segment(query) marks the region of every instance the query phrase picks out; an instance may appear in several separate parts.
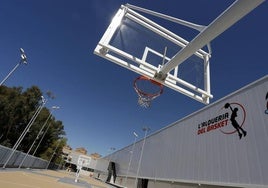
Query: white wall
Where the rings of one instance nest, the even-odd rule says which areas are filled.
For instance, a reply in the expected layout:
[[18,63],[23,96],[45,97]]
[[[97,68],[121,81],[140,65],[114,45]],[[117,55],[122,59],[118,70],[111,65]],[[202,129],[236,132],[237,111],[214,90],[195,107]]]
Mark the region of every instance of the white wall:
[[98,171],[105,172],[107,172],[108,167],[109,163],[109,161],[105,159],[101,158],[99,159],[97,159],[95,166],[95,168],[94,169]]
[[[266,101],[265,97],[268,91],[268,76],[263,78],[212,104],[193,114],[180,120],[165,128],[149,136],[146,140],[139,176],[150,179],[158,179],[182,182],[203,183],[201,184],[212,183],[216,185],[232,185],[236,186],[243,185],[249,185],[253,188],[260,184],[268,188],[268,115],[263,112],[266,110]],[[132,145],[131,145],[113,154],[113,158],[117,165],[117,174],[123,176],[126,174]],[[237,122],[247,131],[247,136],[240,139],[237,133],[230,134],[235,131],[230,120],[232,110],[223,108],[226,103],[230,103],[233,108],[238,108]],[[128,175],[135,178],[142,144],[142,140],[136,143],[131,167]],[[206,132],[202,134],[197,134],[201,130],[200,126],[204,122],[217,117],[217,124],[224,127],[222,127],[208,131],[208,126],[203,126]],[[226,114],[226,118],[220,115]]]

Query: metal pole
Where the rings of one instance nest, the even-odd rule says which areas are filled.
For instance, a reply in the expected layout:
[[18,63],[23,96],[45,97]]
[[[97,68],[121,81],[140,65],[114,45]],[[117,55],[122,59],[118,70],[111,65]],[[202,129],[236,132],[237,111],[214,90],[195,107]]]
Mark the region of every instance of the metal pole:
[[138,135],[134,132],[133,132],[135,139],[134,137],[134,142],[132,146],[132,148],[130,152],[131,153],[129,162],[127,172],[125,179],[125,186],[127,183],[127,181],[130,168],[133,156],[133,154],[135,147],[136,141],[138,137]]
[[31,119],[22,133],[17,141],[13,147],[13,148],[17,148],[19,143],[20,143],[23,138],[27,133],[29,130],[29,128],[32,124],[36,117],[39,113],[42,107],[41,104],[35,112]]
[[42,133],[42,132],[48,121],[51,117],[54,109],[55,109],[57,108],[53,106],[51,111],[45,122],[41,128],[34,141],[29,149],[27,153],[20,164],[18,168],[22,168],[21,167],[28,156],[34,145],[39,138],[39,137]]
[[31,119],[21,135],[20,136],[16,143],[15,144],[12,149],[12,151],[7,160],[3,166],[2,168],[5,169],[6,166],[15,152],[18,147],[25,136],[31,127],[33,123],[41,111],[46,102],[46,101],[42,95],[42,102]]
[[[35,150],[32,155],[34,156],[41,143],[49,128],[51,124],[51,122],[47,127],[44,133],[43,133],[42,137],[39,142],[36,148],[35,149]],[[55,106],[53,106],[52,109],[58,109],[61,107]]]
[[42,137],[39,142],[32,155],[35,156],[35,154],[41,143],[49,128],[51,124],[51,122],[47,127],[45,131],[42,136]]
[[250,12],[255,8],[265,1],[265,0],[237,0],[229,7],[203,30],[186,46],[182,49],[176,54],[172,58],[169,62],[167,62],[155,76],[163,80],[165,79],[167,73],[172,70],[176,67],[198,50],[200,49],[211,41],[246,15]]
[[[45,102],[47,101],[45,99],[42,95],[41,97],[42,103],[41,103],[31,119],[21,135],[18,140],[16,144],[15,145],[20,142],[21,142],[21,138],[22,140],[23,138],[27,133],[29,130],[31,126],[35,120],[37,116],[40,112],[43,107]],[[17,145],[16,147],[18,147]]]
[[58,171],[60,169],[62,169],[62,164],[63,156],[61,154],[61,159],[58,167]]
[[202,31],[206,26],[201,25],[193,23],[183,20],[170,16],[160,13],[147,9],[136,6],[130,4],[126,4],[126,7],[129,7],[131,9],[146,13],[160,18],[165,19],[172,22],[180,24],[193,29],[200,31]]
[[137,180],[139,173],[141,162],[143,154],[143,152],[145,144],[147,134],[150,129],[149,127],[145,127],[141,130],[145,131],[144,139],[141,152],[139,161],[138,166],[137,172],[135,180],[135,185],[133,185],[137,187]]
[[56,147],[48,163],[46,167],[47,170],[52,159],[55,154],[58,147],[60,143],[61,139],[60,140],[59,139]]
[[44,138],[44,137],[46,134],[51,124],[51,122],[47,127],[45,131],[42,136],[42,137],[39,142],[36,148],[35,149],[35,150],[32,155],[33,156],[35,156],[35,154],[37,150],[42,142],[42,141]]
[[5,78],[1,81],[0,86],[4,85],[3,84],[11,75],[18,67],[19,65],[23,63],[23,64],[27,64],[27,60],[26,55],[23,49],[21,47],[20,49],[21,55],[21,59],[19,63],[13,68]]

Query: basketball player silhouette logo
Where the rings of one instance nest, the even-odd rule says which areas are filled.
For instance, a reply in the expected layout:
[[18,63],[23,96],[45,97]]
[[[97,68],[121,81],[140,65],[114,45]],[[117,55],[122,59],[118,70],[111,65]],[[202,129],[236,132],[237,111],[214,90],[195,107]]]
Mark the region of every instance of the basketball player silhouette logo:
[[230,109],[232,113],[231,114],[230,120],[232,125],[236,130],[238,133],[238,134],[240,140],[244,134],[244,138],[247,134],[247,132],[241,127],[243,126],[240,126],[236,120],[237,116],[238,108],[235,108],[233,109],[230,104],[231,103],[227,103],[223,106],[227,109],[227,108],[231,108]]

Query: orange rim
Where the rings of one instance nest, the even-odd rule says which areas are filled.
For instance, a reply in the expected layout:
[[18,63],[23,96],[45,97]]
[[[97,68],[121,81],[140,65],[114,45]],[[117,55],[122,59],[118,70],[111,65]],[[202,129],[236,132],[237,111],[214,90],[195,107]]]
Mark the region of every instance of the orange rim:
[[[148,78],[144,76],[140,76],[136,78],[133,83],[133,86],[136,92],[141,96],[149,97],[150,98],[156,97],[162,94],[163,92],[163,88],[164,88],[163,84],[160,83],[152,79]],[[149,81],[154,85],[158,87],[159,87],[159,91],[155,93],[147,93],[138,88],[137,84],[138,83],[136,82],[141,80],[145,80]]]

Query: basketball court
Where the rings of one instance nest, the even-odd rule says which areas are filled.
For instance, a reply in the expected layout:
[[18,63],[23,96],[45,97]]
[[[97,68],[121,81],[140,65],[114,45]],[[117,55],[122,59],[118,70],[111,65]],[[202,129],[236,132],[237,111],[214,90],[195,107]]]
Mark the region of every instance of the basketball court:
[[80,177],[78,182],[75,182],[75,173],[72,173],[64,171],[41,170],[19,170],[7,169],[0,171],[0,181],[1,187],[10,188],[24,187],[27,188],[45,188],[49,187],[66,188],[77,188],[81,187],[94,188],[112,188],[112,186],[102,182],[93,178],[81,176]]

